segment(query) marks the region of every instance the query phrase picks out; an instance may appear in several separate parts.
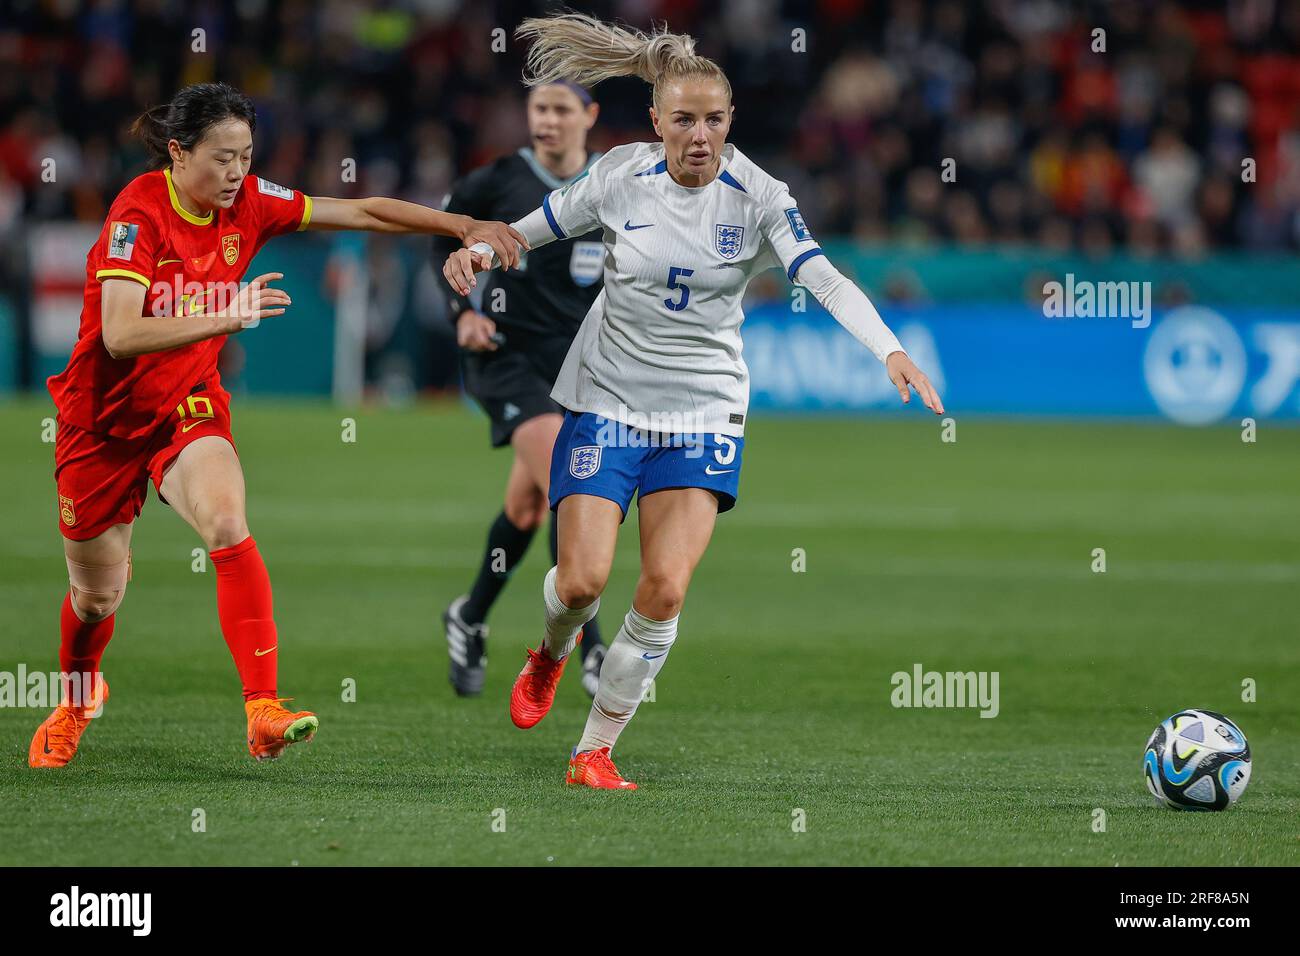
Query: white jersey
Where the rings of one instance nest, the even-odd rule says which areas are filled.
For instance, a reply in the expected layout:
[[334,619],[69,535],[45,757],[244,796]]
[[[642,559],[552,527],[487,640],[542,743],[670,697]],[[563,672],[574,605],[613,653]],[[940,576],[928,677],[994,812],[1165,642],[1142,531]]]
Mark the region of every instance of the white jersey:
[[[603,228],[604,286],[580,327],[551,394],[561,406],[656,431],[709,432],[743,436],[749,398],[748,371],[742,357],[742,297],[752,276],[779,264],[794,282],[805,262],[818,261],[829,288],[849,283],[826,263],[785,184],[766,174],[730,143],[724,146],[719,174],[704,187],[685,187],[669,176],[662,142],[616,146],[594,163],[587,175],[546,196],[542,208],[515,224],[533,246]],[[868,338],[849,326],[881,359],[900,346],[867,303],[876,324]],[[831,310],[843,322],[843,308]],[[826,305],[823,290],[813,288]]]

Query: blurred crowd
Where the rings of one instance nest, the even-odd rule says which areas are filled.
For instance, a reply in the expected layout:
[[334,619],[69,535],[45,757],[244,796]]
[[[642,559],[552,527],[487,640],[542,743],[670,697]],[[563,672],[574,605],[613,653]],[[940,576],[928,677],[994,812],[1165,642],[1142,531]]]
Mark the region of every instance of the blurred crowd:
[[[661,21],[699,38],[699,49],[724,65],[736,94],[735,143],[787,183],[818,234],[907,243],[1013,244],[1101,255],[1117,250],[1192,257],[1218,249],[1276,250],[1300,247],[1300,3],[1279,0],[1071,3],[1060,0],[911,0],[784,2],[777,0],[627,0],[573,6],[643,28]],[[0,236],[29,221],[67,218],[100,221],[115,191],[143,168],[143,155],[125,132],[132,117],[188,82],[225,78],[253,96],[260,114],[254,169],[270,179],[323,195],[387,194],[438,205],[458,174],[527,142],[519,77],[522,51],[509,35],[521,18],[550,9],[546,3],[431,0],[367,3],[350,0],[97,0],[7,0],[0,28]],[[592,146],[650,138],[645,84],[619,79],[595,90],[603,111]]]

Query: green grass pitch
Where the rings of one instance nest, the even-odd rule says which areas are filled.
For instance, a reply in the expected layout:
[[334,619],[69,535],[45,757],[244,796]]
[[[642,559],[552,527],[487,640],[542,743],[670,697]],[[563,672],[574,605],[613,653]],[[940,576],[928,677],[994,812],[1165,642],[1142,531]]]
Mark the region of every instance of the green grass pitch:
[[[152,495],[134,537],[134,578],[104,664],[114,697],[66,771],[30,771],[25,748],[44,710],[0,708],[0,864],[1120,864],[1295,864],[1300,861],[1300,633],[1300,432],[1265,425],[1254,445],[1229,426],[1191,431],[1155,424],[959,421],[956,443],[943,443],[934,418],[806,420],[759,415],[749,434],[740,506],[722,519],[687,600],[674,655],[617,748],[619,767],[643,789],[633,794],[567,790],[563,771],[589,705],[573,672],[562,683],[553,712],[529,733],[509,724],[507,690],[538,630],[545,543],[540,536],[493,615],[488,685],[481,699],[458,701],[449,688],[438,612],[468,585],[504,483],[507,455],[488,450],[484,420],[458,403],[356,413],[356,443],[341,442],[343,412],[321,405],[236,402],[235,427],[248,478],[250,524],[271,569],[281,641],[281,691],[321,715],[318,739],[265,766],[248,759],[236,676],[217,626],[213,574],[190,569],[197,538]],[[49,445],[40,440],[46,402],[0,405],[6,533],[0,541],[0,670],[57,668],[57,607],[65,586]],[[1241,803],[1224,814],[1181,814],[1154,807],[1140,778],[1141,747],[1159,719],[1188,705],[1227,712],[1250,736],[1255,776]],[[926,669],[999,672],[1000,715],[982,720],[974,710],[893,708],[890,676],[921,662]],[[624,531],[602,618],[611,636],[630,599],[637,568],[635,508]],[[1093,573],[1093,549],[1105,548],[1107,572]],[[793,549],[805,550],[806,571],[792,572]],[[1245,679],[1255,681],[1257,702],[1242,702]],[[357,701],[341,699],[350,677]]]

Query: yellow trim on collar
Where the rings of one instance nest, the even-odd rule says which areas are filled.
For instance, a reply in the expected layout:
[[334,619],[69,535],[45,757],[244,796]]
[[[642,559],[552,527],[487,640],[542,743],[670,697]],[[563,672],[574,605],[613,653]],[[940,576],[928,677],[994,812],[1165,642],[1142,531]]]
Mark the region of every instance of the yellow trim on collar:
[[103,269],[97,271],[95,275],[96,279],[101,281],[106,278],[128,278],[133,279],[143,284],[147,290],[151,285],[148,279],[139,273],[130,270],[122,269]]
[[310,196],[304,194],[304,208],[303,217],[297,231],[305,230],[310,223],[313,210],[313,202]]
[[186,221],[192,224],[201,226],[210,224],[213,219],[214,212],[210,210],[206,217],[197,217],[185,210],[178,198],[169,168],[163,170],[167,185],[170,202],[173,210]]

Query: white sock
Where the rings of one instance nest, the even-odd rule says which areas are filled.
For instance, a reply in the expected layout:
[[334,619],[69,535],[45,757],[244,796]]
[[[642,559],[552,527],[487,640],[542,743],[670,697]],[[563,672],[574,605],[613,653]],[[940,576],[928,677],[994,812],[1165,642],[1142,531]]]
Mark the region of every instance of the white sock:
[[586,608],[570,608],[560,601],[555,589],[556,567],[552,567],[545,577],[543,591],[546,615],[545,634],[542,645],[550,656],[556,660],[562,659],[572,652],[576,644],[577,635],[584,625],[596,616],[600,601],[599,597]]
[[628,613],[622,626],[607,651],[601,666],[600,681],[583,735],[577,747],[578,753],[607,747],[612,748],[662,667],[677,635],[678,616],[666,621],[656,621],[643,616],[633,608]]

